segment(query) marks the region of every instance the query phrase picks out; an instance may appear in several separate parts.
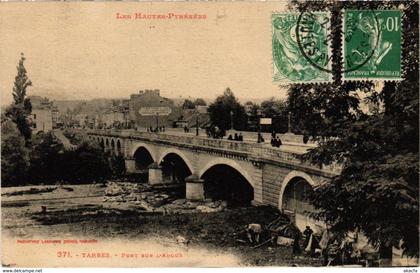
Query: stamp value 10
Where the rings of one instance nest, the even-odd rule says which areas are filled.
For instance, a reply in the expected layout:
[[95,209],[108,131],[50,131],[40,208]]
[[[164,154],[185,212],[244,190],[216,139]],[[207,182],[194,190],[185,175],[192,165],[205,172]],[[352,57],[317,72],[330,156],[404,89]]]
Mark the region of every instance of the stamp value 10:
[[273,81],[289,83],[303,83],[328,82],[332,80],[332,66],[331,39],[341,39],[342,58],[335,60],[342,62],[342,70],[338,72],[343,75],[343,80],[401,80],[401,11],[397,10],[344,10],[342,14],[343,18],[341,37],[332,37],[330,12],[313,12],[307,11],[300,13],[272,13],[272,47],[274,72]]
[[344,79],[373,79],[396,80],[401,79],[401,12],[398,10],[346,10],[344,13],[344,43],[343,47],[344,65]]

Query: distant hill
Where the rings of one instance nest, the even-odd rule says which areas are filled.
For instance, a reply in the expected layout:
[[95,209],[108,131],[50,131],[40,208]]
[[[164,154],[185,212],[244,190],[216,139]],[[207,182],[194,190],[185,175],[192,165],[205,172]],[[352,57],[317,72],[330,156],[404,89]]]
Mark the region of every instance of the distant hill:
[[74,110],[76,107],[84,102],[87,102],[84,100],[53,100],[53,104],[57,107],[60,113],[63,113],[68,110],[66,109]]
[[57,106],[58,109],[60,113],[65,113],[68,109],[70,110],[79,109],[80,112],[89,113],[95,113],[102,109],[112,106],[114,100],[115,101],[121,101],[125,99],[118,98],[114,98],[110,99],[106,98],[96,98],[98,99],[84,100],[53,100],[54,105]]

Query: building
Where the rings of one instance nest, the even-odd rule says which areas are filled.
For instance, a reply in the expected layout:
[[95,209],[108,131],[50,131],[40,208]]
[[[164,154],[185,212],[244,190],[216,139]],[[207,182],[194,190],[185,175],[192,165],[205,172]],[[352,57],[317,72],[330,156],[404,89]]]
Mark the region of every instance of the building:
[[32,111],[30,117],[29,117],[31,121],[32,125],[32,131],[36,133],[41,131],[43,132],[47,132],[53,129],[53,123],[54,125],[53,119],[56,119],[57,115],[56,111],[58,111],[53,105],[53,104],[48,98],[44,98],[39,96],[30,96],[29,98],[31,102],[32,106]]
[[53,129],[57,128],[62,127],[63,124],[60,118],[59,111],[57,106],[53,105],[51,110],[52,118],[52,125]]
[[119,127],[126,123],[126,117],[123,111],[120,111],[120,109],[116,109],[112,108],[110,109],[106,109],[98,115],[99,120],[98,124],[101,124],[103,128]]
[[210,124],[210,118],[207,109],[209,108],[206,106],[196,106],[196,108],[194,109],[183,109],[182,114],[179,119],[179,120],[176,121],[176,127],[181,127],[194,128],[198,126],[200,128],[207,128]]
[[112,102],[112,106],[105,108],[98,112],[95,116],[95,128],[130,128],[129,107],[129,100],[116,100]]
[[85,127],[85,124],[88,118],[88,115],[85,113],[78,113],[80,114],[76,114],[73,116],[73,120],[74,120],[76,125],[79,127]]
[[131,95],[129,103],[129,118],[135,128],[147,128],[151,127],[154,128],[163,126],[172,128],[181,115],[181,108],[175,105],[173,101],[167,98],[161,97],[158,89],[154,90],[142,90],[137,94]]

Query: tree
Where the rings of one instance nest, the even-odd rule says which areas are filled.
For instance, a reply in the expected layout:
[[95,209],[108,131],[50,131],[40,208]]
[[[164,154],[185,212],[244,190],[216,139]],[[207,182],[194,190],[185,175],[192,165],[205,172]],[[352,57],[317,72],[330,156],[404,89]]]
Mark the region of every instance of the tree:
[[[289,105],[295,125],[299,131],[310,135],[320,141],[320,146],[312,150],[303,157],[311,162],[328,164],[333,162],[342,164],[342,173],[315,189],[312,202],[319,211],[314,217],[326,221],[335,231],[344,233],[356,230],[362,231],[373,245],[378,245],[382,248],[389,248],[403,242],[404,253],[411,256],[418,256],[419,232],[419,150],[418,143],[419,135],[418,58],[418,2],[315,2],[299,3],[297,1],[292,4],[300,11],[314,9],[331,11],[331,25],[334,83],[319,85],[312,84],[294,85],[289,89]],[[346,8],[351,9],[357,7],[367,9],[402,9],[403,41],[411,41],[402,47],[402,63],[403,81],[398,83],[386,82],[381,91],[375,90],[373,82],[342,82],[340,73],[342,66],[340,62],[341,55],[341,11]],[[367,101],[384,103],[384,111],[365,113],[361,110],[357,92],[365,92]]]
[[288,111],[287,104],[285,101],[281,100],[277,100],[273,98],[268,99],[270,100],[266,100],[261,103],[261,109],[262,115],[263,117],[272,118],[272,122],[271,129],[282,133],[287,132],[288,126]]
[[[66,150],[62,143],[51,132],[45,133],[41,132],[33,136],[32,149],[30,156],[30,168],[28,172],[28,177],[27,182],[36,184],[40,182],[45,183],[54,183],[58,181],[64,181],[72,184],[81,183],[87,183],[93,180],[101,179],[110,175],[111,171],[107,157],[97,142],[89,141],[76,137],[72,142],[77,143],[77,148],[73,150]],[[119,162],[113,162],[120,164],[120,159]]]
[[[107,156],[97,142],[87,140],[83,140],[74,151],[67,151],[65,154],[66,161],[69,162],[67,166],[71,171],[68,172],[69,174],[68,180],[74,183],[85,183],[89,182],[93,180],[102,179],[109,176],[112,171],[111,171]],[[120,163],[123,162],[122,158],[116,159],[114,157],[114,167],[121,168]],[[116,170],[117,173],[120,170]]]
[[258,129],[258,120],[261,114],[260,105],[257,104],[251,101],[247,101],[244,105],[247,117],[247,128],[245,129],[252,131],[257,131]]
[[194,105],[197,106],[205,106],[207,105],[205,101],[203,100],[205,99],[199,98],[198,98],[194,101]]
[[247,119],[244,107],[240,104],[228,86],[224,92],[222,96],[217,97],[215,101],[211,104],[209,106],[208,110],[211,122],[214,126],[218,126],[222,131],[226,130],[231,129],[231,111],[233,115],[233,129],[242,130],[246,128],[246,123]]
[[63,144],[57,140],[51,132],[46,133],[42,132],[37,133],[39,134],[33,135],[30,156],[30,167],[28,171],[29,183],[54,183],[59,180],[64,180],[68,173],[72,173],[67,164],[71,164],[71,161],[64,160],[63,155],[65,150]]
[[21,58],[17,67],[18,72],[15,78],[14,86],[12,95],[13,95],[14,102],[11,106],[6,109],[6,116],[10,118],[17,126],[21,134],[27,142],[31,137],[31,130],[30,123],[28,117],[32,110],[30,99],[26,97],[27,87],[31,86],[32,82],[28,78],[26,69],[24,65],[25,58],[23,53],[21,53]]
[[25,140],[19,131],[15,123],[8,118],[2,116],[1,125],[1,176],[2,186],[14,186],[21,185],[25,181],[26,173],[29,165],[29,161],[28,150],[25,146]]
[[187,99],[186,99],[183,104],[182,107],[184,109],[195,109],[195,105],[191,100]]

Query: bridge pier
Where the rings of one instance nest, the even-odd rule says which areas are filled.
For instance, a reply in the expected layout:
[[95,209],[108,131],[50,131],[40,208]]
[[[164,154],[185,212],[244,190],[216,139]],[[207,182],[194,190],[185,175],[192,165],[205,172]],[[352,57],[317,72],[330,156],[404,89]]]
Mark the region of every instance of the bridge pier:
[[125,158],[124,160],[125,164],[126,172],[127,173],[131,174],[136,172],[136,163],[134,158]]
[[199,178],[197,175],[191,175],[185,179],[186,187],[186,199],[196,201],[205,199],[204,188],[204,180]]
[[150,185],[154,185],[163,183],[162,169],[156,161],[148,166],[148,182]]

